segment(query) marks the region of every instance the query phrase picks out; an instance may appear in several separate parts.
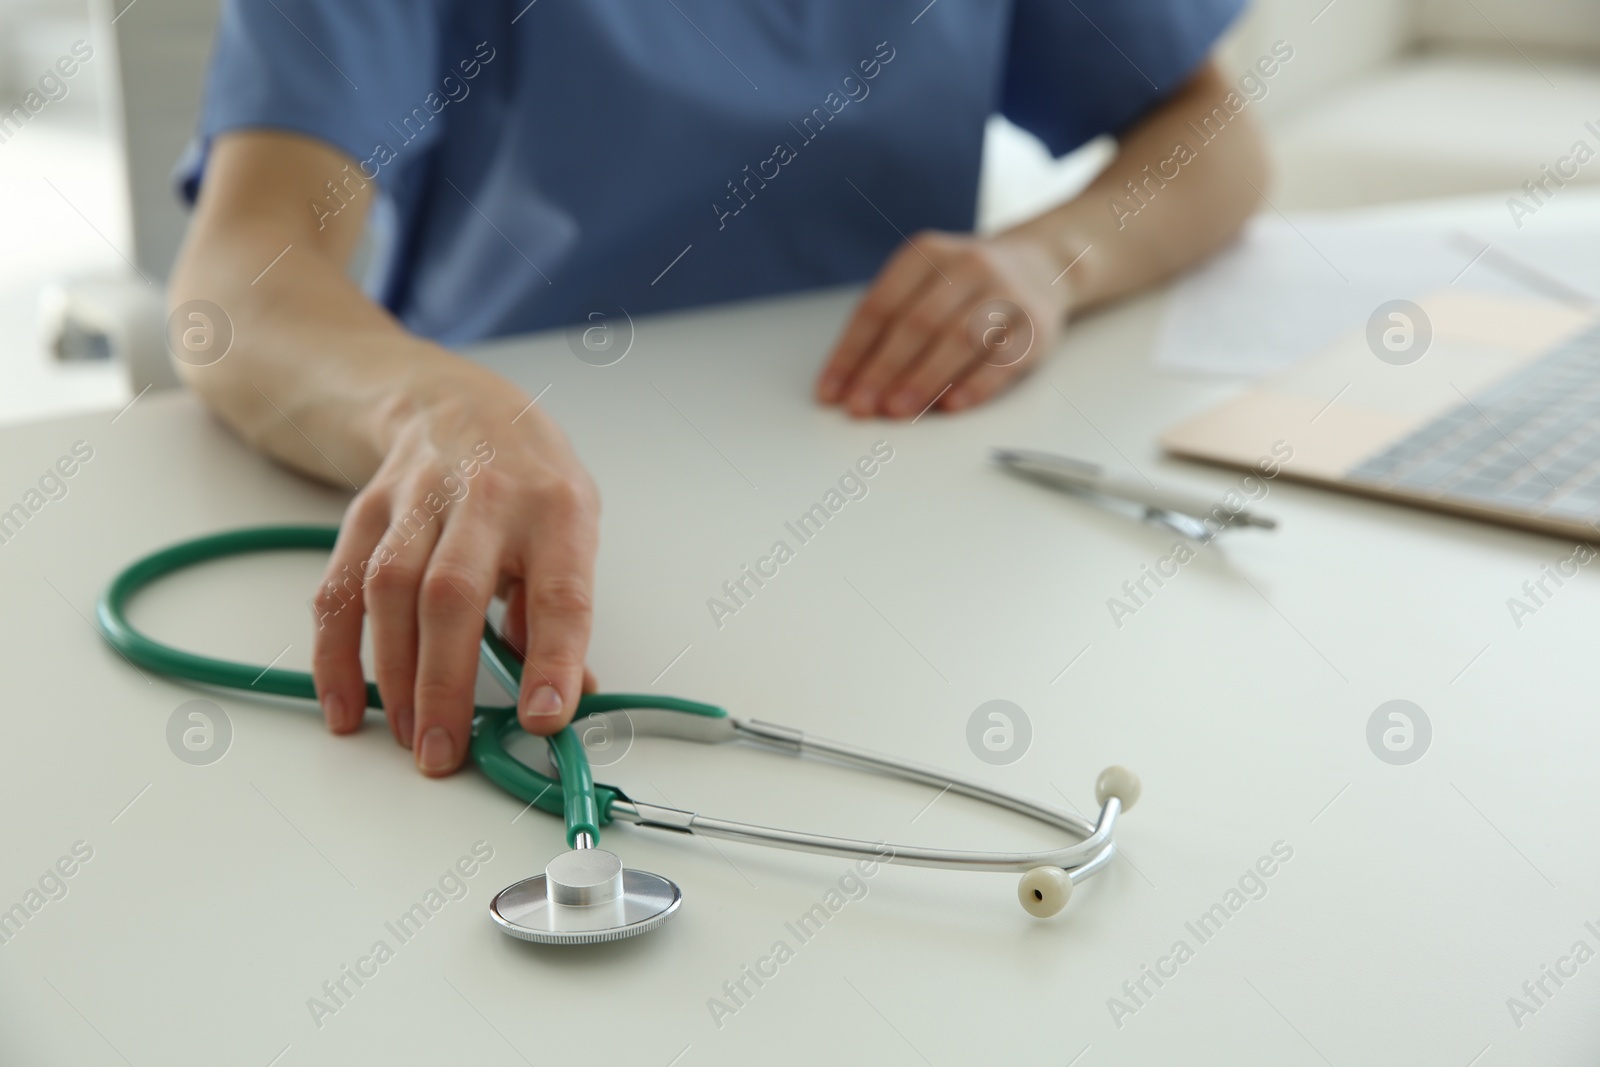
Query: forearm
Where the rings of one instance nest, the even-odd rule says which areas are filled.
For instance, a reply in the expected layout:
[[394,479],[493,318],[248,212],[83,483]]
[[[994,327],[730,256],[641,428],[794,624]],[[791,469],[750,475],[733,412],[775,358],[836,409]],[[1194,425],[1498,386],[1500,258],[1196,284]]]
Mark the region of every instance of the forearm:
[[[1059,283],[1071,287],[1073,309],[1095,306],[1139,290],[1196,263],[1232,238],[1255,208],[1269,175],[1262,135],[1247,109],[1232,114],[1223,103],[1231,88],[1209,65],[1174,97],[1125,136],[1111,162],[1080,196],[1001,235],[1043,241],[1064,273]],[[1213,108],[1228,118],[1224,125],[1213,116]],[[1197,130],[1213,139],[1203,142]]]
[[250,444],[297,469],[337,485],[347,477],[359,485],[375,470],[382,453],[382,424],[408,366],[425,362],[411,338],[361,311],[361,294],[349,295],[338,272],[304,252],[292,263],[279,263],[252,286],[251,265],[267,265],[285,244],[280,235],[226,232],[187,250],[169,283],[169,305],[177,309],[194,300],[206,300],[222,308],[234,335],[231,347],[222,360],[201,366],[180,357],[176,366],[181,377]]
[[[453,390],[444,383],[489,373],[412,334],[365,296],[343,270],[360,230],[366,204],[354,205],[337,218],[319,220],[311,208],[317,176],[339,173],[339,157],[331,153],[305,176],[295,173],[275,176],[280,183],[304,180],[308,188],[275,200],[260,198],[243,210],[234,189],[242,182],[273,181],[274,176],[256,169],[275,165],[249,148],[219,145],[208,179],[218,190],[210,201],[203,194],[191,232],[169,285],[169,305],[177,309],[194,300],[207,300],[222,309],[232,327],[232,348],[217,362],[177,360],[182,378],[249,443],[297,469],[334,485],[365,484],[388,451],[399,426],[422,404],[447,402]],[[517,391],[504,388],[507,404]],[[282,145],[269,145],[280,158]]]

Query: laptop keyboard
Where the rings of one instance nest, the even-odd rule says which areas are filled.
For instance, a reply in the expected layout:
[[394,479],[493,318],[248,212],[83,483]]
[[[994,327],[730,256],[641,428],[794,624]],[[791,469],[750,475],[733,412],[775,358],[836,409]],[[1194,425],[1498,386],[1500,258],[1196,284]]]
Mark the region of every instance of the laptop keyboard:
[[1600,327],[1599,323],[1365,461],[1346,475],[1349,480],[1393,491],[1495,506],[1583,521],[1600,520]]

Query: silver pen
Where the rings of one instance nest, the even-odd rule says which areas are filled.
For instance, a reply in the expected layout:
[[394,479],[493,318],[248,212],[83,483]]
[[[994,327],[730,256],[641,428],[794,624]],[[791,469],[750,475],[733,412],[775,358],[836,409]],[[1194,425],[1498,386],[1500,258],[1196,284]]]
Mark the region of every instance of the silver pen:
[[[1272,530],[1277,524],[1273,519],[1244,510],[1233,510],[1220,500],[1210,500],[1192,493],[1158,487],[1105,472],[1099,465],[1047,452],[997,447],[993,454],[995,461],[1015,473],[1035,481],[1057,488],[1109,497],[1143,505],[1153,518],[1161,519],[1181,532],[1200,540],[1209,540],[1208,520],[1220,526],[1251,526]],[[1168,521],[1175,516],[1179,522]]]

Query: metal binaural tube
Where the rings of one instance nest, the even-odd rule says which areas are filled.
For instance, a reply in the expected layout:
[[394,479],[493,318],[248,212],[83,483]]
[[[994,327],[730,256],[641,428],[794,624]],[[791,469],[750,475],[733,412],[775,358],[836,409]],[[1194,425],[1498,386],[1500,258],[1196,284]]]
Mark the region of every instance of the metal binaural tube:
[[1108,798],[1096,827],[1065,813],[1046,821],[1063,829],[1086,834],[1085,840],[1059,849],[1040,851],[986,851],[941,849],[821,835],[722,819],[635,801],[617,801],[612,808],[614,817],[644,826],[804,852],[869,859],[892,864],[944,869],[1024,873],[1038,866],[1057,866],[1080,881],[1108,862],[1114,850],[1111,839],[1122,805],[1116,797]]
[[1095,830],[1086,820],[1051,806],[989,786],[979,781],[933,767],[861,747],[754,720],[735,720],[734,725],[740,737],[770,747],[824,757],[838,762],[867,768],[892,776],[969,796],[1086,836]]

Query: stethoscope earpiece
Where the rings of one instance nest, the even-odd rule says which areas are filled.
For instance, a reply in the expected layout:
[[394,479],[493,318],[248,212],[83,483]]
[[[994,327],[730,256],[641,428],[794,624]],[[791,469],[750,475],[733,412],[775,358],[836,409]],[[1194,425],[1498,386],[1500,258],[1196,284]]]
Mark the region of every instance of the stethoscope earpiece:
[[1072,882],[1067,870],[1054,866],[1042,866],[1033,869],[1023,875],[1018,885],[1018,897],[1024,909],[1030,914],[1038,918],[1049,918],[1060,912],[1070,900],[1072,889]]
[[1114,765],[1104,769],[1097,778],[1095,788],[1097,802],[1103,806],[1112,798],[1119,800],[1123,812],[1130,811],[1140,797],[1141,791],[1141,782],[1137,775],[1121,765]]
[[[1018,885],[1018,899],[1029,914],[1039,918],[1049,918],[1059,913],[1070,900],[1073,887],[1072,871],[1052,864],[1033,868],[1024,874]],[[1130,810],[1139,798],[1141,787],[1139,777],[1125,767],[1114,765],[1103,770],[1096,780],[1096,801],[1104,806],[1115,799],[1122,813]],[[1107,850],[1111,847],[1108,839]]]

